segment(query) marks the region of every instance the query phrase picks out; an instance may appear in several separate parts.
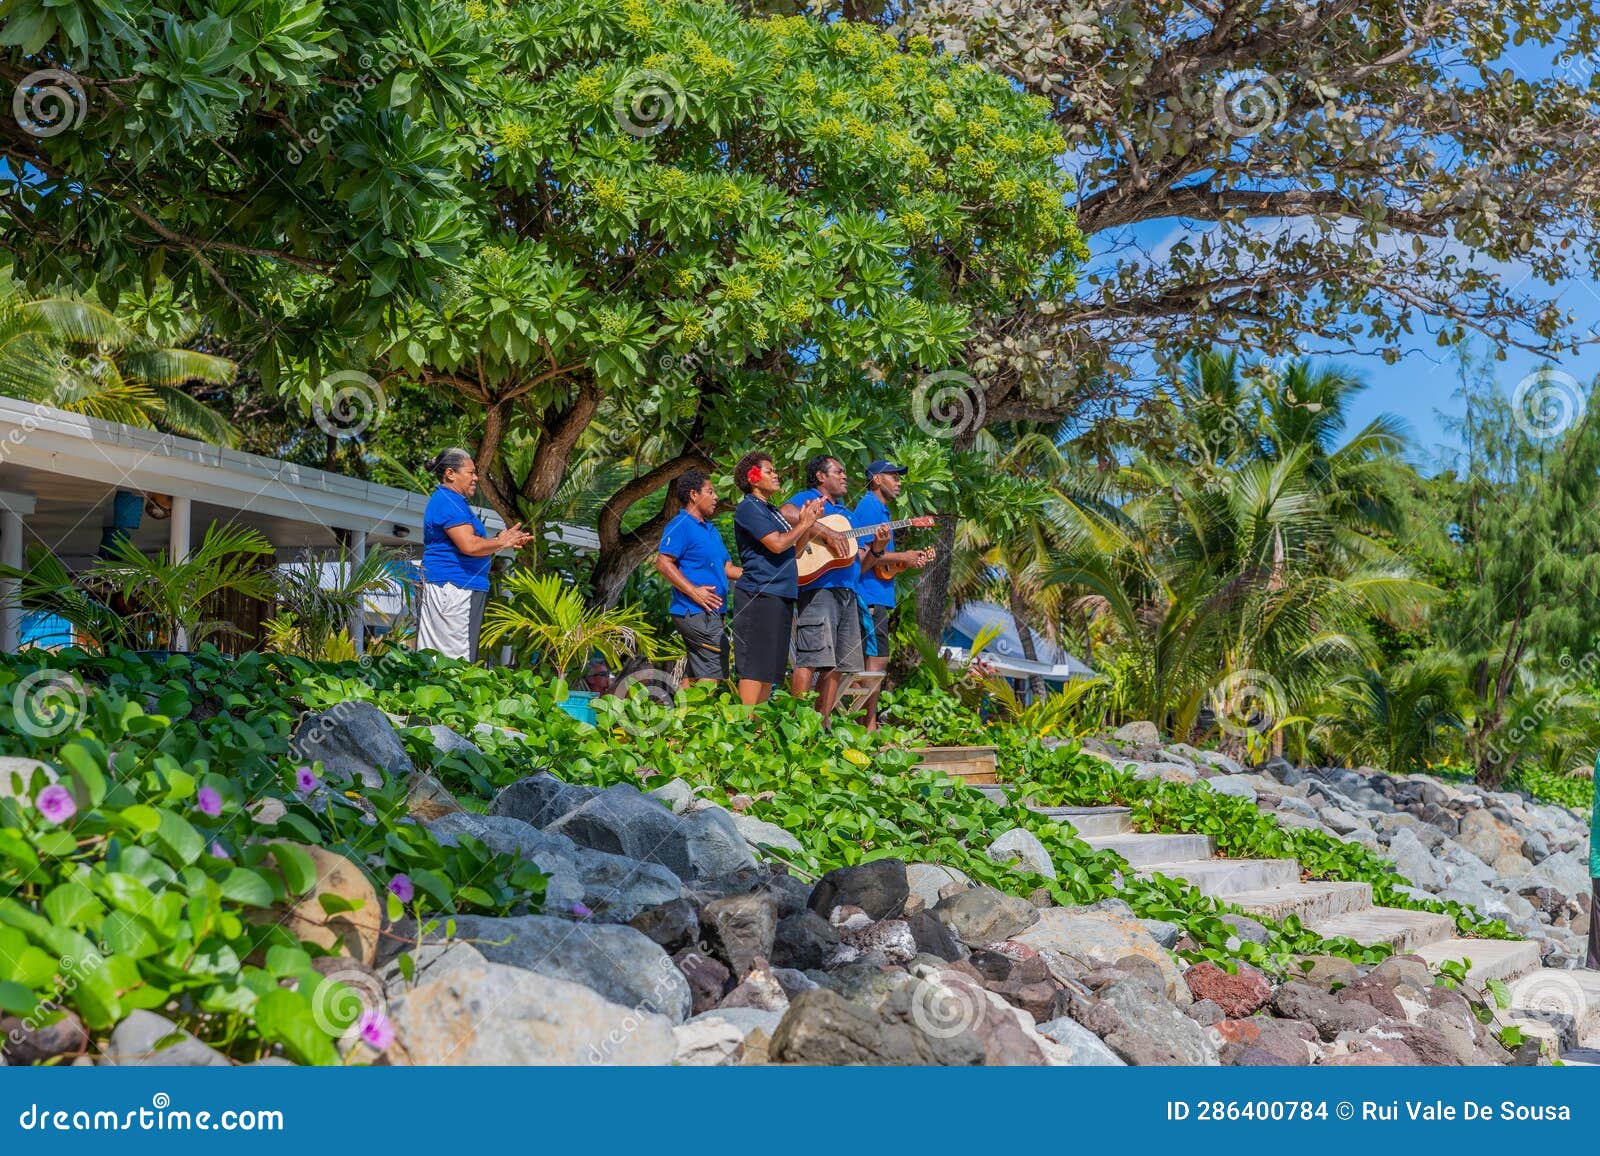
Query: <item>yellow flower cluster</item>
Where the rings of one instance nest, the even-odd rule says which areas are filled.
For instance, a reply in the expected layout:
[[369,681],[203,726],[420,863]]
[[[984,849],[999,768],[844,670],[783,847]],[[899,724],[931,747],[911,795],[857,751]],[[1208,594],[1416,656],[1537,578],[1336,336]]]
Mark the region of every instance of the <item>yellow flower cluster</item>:
[[818,110],[816,105],[811,100],[802,100],[797,106],[797,112],[804,117],[809,117],[815,115]]
[[693,345],[699,342],[706,334],[705,326],[699,319],[691,318],[683,323],[680,328],[680,337],[685,344]]
[[764,274],[771,275],[778,273],[783,267],[784,261],[782,253],[778,249],[771,247],[765,247],[757,253],[753,262]]
[[818,91],[819,81],[815,74],[809,70],[800,73],[793,81],[794,89],[803,94],[811,95]]
[[996,126],[1000,124],[1002,120],[1002,115],[1000,110],[992,105],[982,107],[980,115],[984,122],[991,126]]
[[955,147],[952,151],[952,156],[955,161],[962,164],[968,163],[976,157],[976,151],[971,145],[964,143]]
[[942,80],[937,80],[928,85],[928,94],[937,99],[944,99],[949,97],[951,93],[949,85]]
[[980,179],[986,181],[992,179],[996,174],[998,167],[994,160],[986,158],[974,164],[974,172]]
[[746,303],[754,300],[757,295],[757,289],[747,278],[741,274],[729,278],[724,284],[723,289],[725,298],[731,302],[740,303]]
[[815,127],[816,134],[820,139],[829,140],[837,138],[843,131],[843,126],[837,118],[829,116],[819,121]]
[[928,232],[929,224],[927,216],[922,211],[912,210],[898,216],[899,221],[908,234],[914,236],[919,236]]
[[679,169],[672,167],[663,167],[654,170],[653,182],[656,189],[669,197],[681,195],[687,191],[690,181],[689,175]]
[[782,304],[779,309],[779,316],[786,324],[801,324],[810,319],[812,312],[810,305],[799,299],[793,299]]
[[643,36],[652,31],[653,25],[643,0],[624,0],[623,6],[624,14],[624,24],[628,31],[638,36]]
[[954,104],[947,99],[938,99],[933,106],[933,111],[936,118],[942,121],[954,120],[957,115],[957,110]]
[[467,0],[464,6],[465,13],[469,19],[475,22],[480,22],[488,17],[488,5],[481,0]]
[[767,326],[762,320],[753,320],[749,327],[749,335],[753,343],[757,345],[763,345],[768,341],[769,331]]
[[1013,203],[1020,197],[1022,189],[1021,183],[1016,179],[1007,177],[1001,180],[994,187],[994,198],[1002,203]]
[[707,42],[696,33],[690,32],[685,37],[688,50],[688,57],[691,63],[700,73],[714,78],[725,79],[731,78],[736,70],[734,63],[730,60],[715,53]]
[[917,34],[908,41],[908,47],[911,52],[921,56],[930,55],[934,49],[933,41],[925,34]]
[[524,124],[517,121],[509,121],[500,126],[498,134],[498,142],[503,150],[510,152],[520,149],[527,145],[532,137],[532,131]]
[[608,176],[599,176],[591,183],[591,194],[598,205],[610,212],[622,212],[627,206],[627,198],[619,182]]
[[867,96],[874,106],[881,107],[896,104],[898,96],[898,88],[892,83],[886,80],[877,82],[870,86],[867,92]]
[[672,279],[674,287],[680,291],[688,291],[696,285],[697,277],[693,269],[687,268],[680,268],[674,272]]
[[1034,178],[1027,183],[1028,196],[1039,205],[1044,206],[1056,203],[1059,198],[1055,191],[1045,182]]
[[596,314],[601,332],[606,338],[614,340],[621,337],[626,333],[628,325],[626,317],[620,312],[604,307],[596,308]]
[[876,135],[874,127],[858,116],[852,114],[845,119],[845,130],[855,139],[862,142],[870,142]]
[[578,80],[575,86],[575,93],[580,100],[590,104],[598,103],[606,97],[607,89],[606,81],[602,72],[597,69],[587,73]]
[[826,104],[831,108],[838,110],[842,110],[848,107],[850,103],[850,97],[849,93],[841,89],[833,92],[826,98]]
[[724,211],[730,211],[738,207],[742,199],[742,192],[737,183],[725,177],[712,197],[718,207]]
[[762,25],[773,38],[785,41],[810,39],[812,32],[812,25],[802,16],[795,15],[791,16],[776,16],[768,20]]
[[1004,133],[997,136],[994,141],[994,147],[1007,156],[1015,156],[1023,150],[1023,142],[1013,135]]
[[1031,134],[1028,141],[1028,148],[1032,155],[1039,158],[1053,156],[1059,151],[1062,145],[1061,138],[1041,131]]

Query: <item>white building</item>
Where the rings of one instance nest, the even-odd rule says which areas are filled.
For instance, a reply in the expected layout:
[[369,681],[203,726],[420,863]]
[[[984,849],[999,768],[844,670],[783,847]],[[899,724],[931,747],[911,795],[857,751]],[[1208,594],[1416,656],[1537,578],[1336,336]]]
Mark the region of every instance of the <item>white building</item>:
[[[369,544],[420,549],[426,495],[242,452],[178,436],[90,418],[30,402],[0,397],[0,564],[21,568],[27,547],[43,544],[74,570],[87,565],[96,556],[118,490],[170,498],[170,516],[158,519],[146,515],[128,536],[137,547],[152,553],[165,548],[173,559],[183,559],[213,523],[255,528],[275,546],[279,562],[293,562],[312,552],[337,559],[342,545],[352,559],[363,558]],[[0,582],[0,649],[15,651],[20,641],[20,619],[6,582]],[[555,536],[579,549],[598,549],[594,531],[562,525]],[[505,526],[492,510],[478,511],[490,534]],[[359,650],[361,622],[352,624]]]

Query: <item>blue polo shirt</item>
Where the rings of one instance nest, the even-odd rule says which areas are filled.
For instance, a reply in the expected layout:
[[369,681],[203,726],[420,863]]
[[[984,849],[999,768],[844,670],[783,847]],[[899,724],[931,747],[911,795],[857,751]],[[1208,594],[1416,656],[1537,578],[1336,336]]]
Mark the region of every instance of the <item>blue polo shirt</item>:
[[[873,572],[873,561],[869,558],[864,558],[861,564],[860,575],[857,588],[859,598],[864,605],[893,608],[896,604],[894,580],[878,578]],[[853,515],[853,524],[859,528],[892,521],[892,517],[885,503],[874,493],[869,491],[858,504]],[[893,551],[895,547],[892,531],[885,551]]]
[[423,574],[426,582],[433,585],[452,584],[463,589],[485,591],[489,589],[489,573],[493,556],[469,557],[459,551],[446,533],[449,528],[460,525],[470,525],[478,536],[486,536],[485,528],[462,495],[441,485],[431,495],[425,507],[423,541]]
[[735,543],[740,556],[742,575],[736,584],[736,589],[745,594],[766,594],[793,600],[799,597],[794,547],[773,554],[762,545],[761,539],[774,532],[785,532],[791,529],[778,508],[753,493],[745,496],[736,508],[734,517]]
[[[728,585],[725,567],[730,558],[718,528],[686,511],[679,513],[665,528],[657,552],[674,560],[685,578],[694,586],[711,586],[726,601]],[[671,615],[690,615],[706,612],[686,595],[674,587],[669,609]]]
[[[853,564],[828,571],[806,585],[808,590],[832,587],[855,589],[859,567]],[[823,515],[841,515],[853,524],[850,509],[825,497]],[[824,496],[815,488],[801,491],[789,499],[787,503],[799,508],[812,499]],[[817,543],[819,549],[826,549],[825,545]]]

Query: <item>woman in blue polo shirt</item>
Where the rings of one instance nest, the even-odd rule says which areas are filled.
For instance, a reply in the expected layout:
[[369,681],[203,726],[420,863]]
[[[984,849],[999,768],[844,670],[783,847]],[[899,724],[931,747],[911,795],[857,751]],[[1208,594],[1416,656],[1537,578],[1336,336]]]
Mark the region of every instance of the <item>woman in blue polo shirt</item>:
[[741,458],[735,468],[735,484],[745,495],[735,510],[735,539],[743,572],[736,584],[738,599],[731,625],[740,700],[750,706],[767,700],[774,684],[783,681],[787,667],[798,580],[795,558],[796,547],[809,542],[822,511],[821,500],[808,501],[799,509],[797,521],[791,526],[772,502],[782,483],[769,454],[754,450]]
[[466,501],[476,490],[477,478],[474,461],[464,449],[452,448],[441,451],[425,467],[439,482],[426,504],[424,516],[422,583],[418,598],[417,650],[433,650],[450,657],[476,661],[479,633],[489,586],[488,576],[493,555],[503,549],[518,549],[533,537],[516,524],[491,537]]
[[739,579],[743,570],[732,563],[719,531],[712,522],[718,500],[713,484],[703,471],[691,469],[679,476],[674,489],[682,510],[665,528],[658,549],[656,569],[674,588],[669,610],[675,627],[685,642],[687,658],[683,685],[702,679],[721,680],[727,676],[727,641],[724,618],[729,581]]

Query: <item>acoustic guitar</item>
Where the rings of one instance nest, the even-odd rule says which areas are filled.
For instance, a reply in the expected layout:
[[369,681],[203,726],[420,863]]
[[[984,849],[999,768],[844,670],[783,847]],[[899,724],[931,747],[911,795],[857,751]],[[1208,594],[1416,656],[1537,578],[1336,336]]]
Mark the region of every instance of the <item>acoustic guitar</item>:
[[[855,565],[857,561],[856,551],[851,551],[846,557],[840,558],[821,539],[814,539],[798,552],[796,560],[799,585],[805,586],[829,571]],[[844,515],[833,514],[818,518],[816,525],[858,541],[875,537],[879,530],[895,530],[908,527],[927,527],[934,524],[934,517],[926,515],[862,527],[853,527]]]

